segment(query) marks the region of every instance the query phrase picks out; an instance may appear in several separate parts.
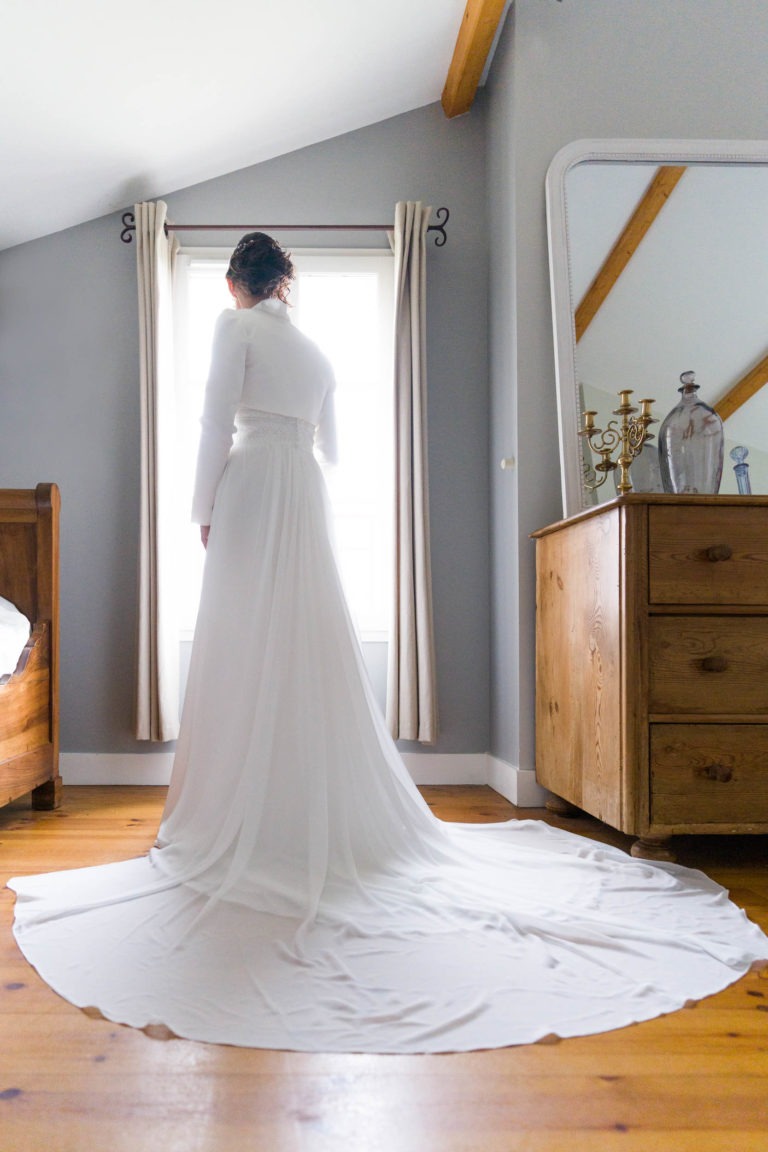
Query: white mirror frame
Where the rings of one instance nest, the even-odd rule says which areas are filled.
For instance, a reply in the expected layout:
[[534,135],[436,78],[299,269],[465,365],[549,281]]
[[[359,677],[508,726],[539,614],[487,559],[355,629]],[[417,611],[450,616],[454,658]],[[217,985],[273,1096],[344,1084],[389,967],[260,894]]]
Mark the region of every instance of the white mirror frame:
[[576,376],[576,349],[574,319],[575,304],[572,297],[571,282],[568,207],[566,192],[566,179],[571,167],[587,162],[608,162],[678,164],[768,164],[768,141],[604,139],[575,141],[559,151],[550,165],[546,179],[546,203],[557,394],[563,509],[566,518],[589,507],[582,481],[578,392]]

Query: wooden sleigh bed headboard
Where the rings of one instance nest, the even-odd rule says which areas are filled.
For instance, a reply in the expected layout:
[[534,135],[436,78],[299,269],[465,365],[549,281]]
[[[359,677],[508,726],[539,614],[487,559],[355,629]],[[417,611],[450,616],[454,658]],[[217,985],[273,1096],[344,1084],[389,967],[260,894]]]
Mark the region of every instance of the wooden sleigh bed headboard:
[[13,675],[0,683],[0,806],[31,791],[34,808],[55,808],[60,801],[61,781],[59,773],[58,658],[59,612],[59,492],[56,484],[38,484],[35,489],[0,489],[0,595],[15,605],[31,622],[32,632]]

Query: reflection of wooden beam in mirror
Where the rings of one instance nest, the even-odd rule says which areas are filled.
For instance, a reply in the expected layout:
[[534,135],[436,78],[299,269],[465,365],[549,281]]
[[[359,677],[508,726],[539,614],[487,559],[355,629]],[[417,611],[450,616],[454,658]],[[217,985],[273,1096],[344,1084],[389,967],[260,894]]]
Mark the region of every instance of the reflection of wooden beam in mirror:
[[685,166],[664,165],[659,168],[637,205],[630,219],[598,272],[575,313],[575,325],[576,341],[579,341],[624,270],[685,171]]
[[740,380],[714,405],[715,410],[724,421],[736,411],[768,382],[768,354],[756,365]]
[[444,114],[450,118],[466,113],[472,106],[497,29],[507,5],[507,0],[467,0],[467,2],[441,99]]

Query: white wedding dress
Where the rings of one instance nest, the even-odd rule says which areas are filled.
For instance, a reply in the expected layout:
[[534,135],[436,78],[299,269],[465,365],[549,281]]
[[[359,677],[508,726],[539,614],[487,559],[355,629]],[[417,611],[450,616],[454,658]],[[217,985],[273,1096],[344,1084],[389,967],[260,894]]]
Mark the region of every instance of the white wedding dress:
[[[198,625],[173,780],[156,847],[144,859],[11,881],[17,895],[15,932],[20,948],[49,984],[72,1003],[136,1027],[160,1023],[182,1037],[247,1046],[312,1051],[404,1053],[470,1050],[599,1032],[654,1017],[721,989],[768,955],[768,940],[714,882],[699,872],[632,859],[621,851],[527,820],[491,825],[449,825],[433,817],[401,762],[371,695],[329,542],[323,477],[312,451],[318,437],[332,448],[330,374],[319,353],[292,328],[282,307],[272,300],[249,311],[225,313],[217,329],[198,474],[196,516],[205,523],[216,492]],[[238,432],[229,453],[234,410]]]

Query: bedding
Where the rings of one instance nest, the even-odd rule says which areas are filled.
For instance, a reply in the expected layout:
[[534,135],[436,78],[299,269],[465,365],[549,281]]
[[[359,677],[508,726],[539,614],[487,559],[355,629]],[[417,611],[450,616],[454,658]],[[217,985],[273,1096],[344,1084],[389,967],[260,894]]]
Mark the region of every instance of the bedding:
[[0,680],[13,674],[30,635],[31,627],[29,620],[17,607],[4,597],[0,596]]

